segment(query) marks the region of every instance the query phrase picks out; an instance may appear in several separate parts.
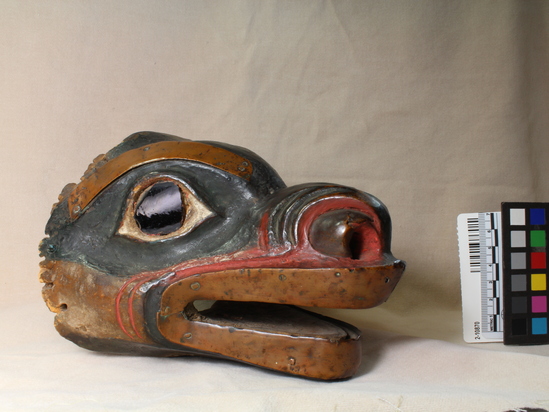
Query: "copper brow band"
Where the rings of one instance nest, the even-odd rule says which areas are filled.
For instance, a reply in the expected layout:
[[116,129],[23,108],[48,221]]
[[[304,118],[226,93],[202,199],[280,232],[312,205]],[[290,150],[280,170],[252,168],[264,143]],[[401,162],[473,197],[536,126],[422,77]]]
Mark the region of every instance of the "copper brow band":
[[225,149],[216,147],[203,143],[189,141],[183,142],[166,141],[152,144],[125,152],[97,168],[95,172],[82,180],[71,193],[68,200],[68,204],[71,218],[75,219],[105,187],[127,172],[144,164],[162,160],[178,159],[195,161],[207,164],[247,180],[251,178],[253,168],[250,161]]

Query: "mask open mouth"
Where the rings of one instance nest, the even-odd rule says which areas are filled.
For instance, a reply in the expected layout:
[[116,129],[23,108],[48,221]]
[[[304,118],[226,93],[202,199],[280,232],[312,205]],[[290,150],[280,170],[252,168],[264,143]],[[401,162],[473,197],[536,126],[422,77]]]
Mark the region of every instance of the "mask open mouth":
[[187,306],[184,311],[184,315],[190,322],[200,322],[223,327],[252,330],[265,333],[282,334],[298,338],[311,338],[326,339],[332,341],[338,341],[348,339],[358,339],[360,332],[352,326],[328,317],[320,315],[292,305],[273,304],[260,302],[196,301]]
[[352,376],[359,367],[361,355],[360,331],[352,325],[306,310],[301,307],[336,308],[370,308],[382,303],[389,297],[406,267],[402,261],[392,260],[376,266],[337,269],[327,268],[304,269],[296,268],[268,268],[238,269],[200,274],[174,279],[175,275],[151,289],[147,296],[145,316],[150,335],[164,346],[236,360],[279,371],[321,379],[340,379]]

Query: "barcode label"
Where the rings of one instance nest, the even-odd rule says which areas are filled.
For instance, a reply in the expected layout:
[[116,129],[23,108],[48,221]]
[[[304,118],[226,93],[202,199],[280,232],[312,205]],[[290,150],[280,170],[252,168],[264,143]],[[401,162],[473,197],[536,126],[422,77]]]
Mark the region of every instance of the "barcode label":
[[480,273],[481,262],[480,261],[480,242],[479,223],[479,219],[478,215],[473,217],[469,217],[466,219],[467,223],[468,248],[469,252],[468,256],[469,258],[469,266],[470,272],[475,273]]
[[458,217],[458,238],[460,258],[464,338],[466,342],[500,342],[503,338],[502,302],[501,293],[501,266],[500,229],[501,213],[496,211],[491,213],[483,213],[463,214]]

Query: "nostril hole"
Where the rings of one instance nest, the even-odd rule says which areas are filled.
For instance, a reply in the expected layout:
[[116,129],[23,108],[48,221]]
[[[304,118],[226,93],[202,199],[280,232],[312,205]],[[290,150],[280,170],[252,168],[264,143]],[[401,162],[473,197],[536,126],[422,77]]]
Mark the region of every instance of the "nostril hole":
[[364,244],[363,239],[363,238],[359,232],[353,231],[353,232],[350,237],[349,242],[348,248],[350,252],[351,258],[351,259],[358,260],[361,258],[362,253]]
[[67,310],[68,307],[67,304],[61,304],[59,307],[60,310],[63,311]]
[[312,247],[319,252],[329,256],[342,257],[354,260],[365,260],[370,256],[374,256],[379,249],[379,238],[372,224],[372,219],[367,215],[358,211],[340,210],[335,210],[326,213],[317,218],[312,224],[309,233],[309,241]]

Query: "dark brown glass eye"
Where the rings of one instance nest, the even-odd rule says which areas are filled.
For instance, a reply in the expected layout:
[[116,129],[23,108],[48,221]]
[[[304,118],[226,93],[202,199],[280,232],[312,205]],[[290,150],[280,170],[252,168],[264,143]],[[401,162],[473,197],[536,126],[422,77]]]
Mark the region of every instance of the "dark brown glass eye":
[[207,220],[216,215],[185,182],[169,176],[153,175],[147,177],[135,185],[127,200],[127,206],[117,234],[131,239],[143,242],[158,242],[178,238],[187,234]]
[[185,216],[185,208],[181,191],[178,185],[172,182],[159,182],[150,187],[145,193],[137,206],[135,213],[135,220],[143,233],[151,235],[167,235],[176,231],[182,227]]

